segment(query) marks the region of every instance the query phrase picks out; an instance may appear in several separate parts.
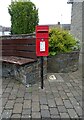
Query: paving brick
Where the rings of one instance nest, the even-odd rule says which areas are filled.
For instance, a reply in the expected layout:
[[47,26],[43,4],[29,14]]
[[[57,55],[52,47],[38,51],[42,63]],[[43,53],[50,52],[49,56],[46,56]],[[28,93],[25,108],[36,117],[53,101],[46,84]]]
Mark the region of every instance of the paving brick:
[[65,92],[62,90],[63,91],[59,91],[60,96],[61,95],[65,95]]
[[58,109],[60,113],[66,113],[67,111],[68,110],[64,107],[66,106],[58,106]]
[[82,114],[83,112],[81,107],[79,106],[74,106],[75,110],[78,115],[78,116],[82,116]]
[[23,108],[31,108],[31,100],[24,100]]
[[53,92],[54,98],[59,98],[60,96],[58,92],[54,92],[54,94]]
[[41,99],[45,99],[45,102],[47,100],[46,96],[47,95],[43,93],[39,93],[39,97],[41,102]]
[[51,107],[56,107],[55,101],[52,99],[50,100],[48,100],[48,106]]
[[30,93],[26,93],[24,96],[24,99],[28,99],[31,100],[32,98],[31,94]]
[[73,97],[73,94],[69,92],[70,93],[67,93],[68,98],[69,97]]
[[13,87],[14,85],[14,83],[10,83],[9,82],[8,87]]
[[82,107],[83,104],[82,101],[79,101],[79,105]]
[[[18,81],[15,81],[13,88],[13,90],[17,90],[18,89],[19,91],[19,84],[17,83]],[[21,82],[19,82],[19,83],[20,83]]]
[[20,119],[17,118],[21,118],[21,114],[14,114],[10,117],[13,118],[20,120]]
[[2,96],[2,98],[8,98],[10,94],[11,93],[8,93],[4,92]]
[[78,106],[79,104],[75,98],[74,97],[70,97],[72,98],[69,98],[73,106],[77,106],[76,105]]
[[24,97],[24,92],[18,92],[17,95],[17,97]]
[[51,89],[53,87],[55,87],[55,82],[54,84],[51,80],[49,81]]
[[47,101],[47,99],[45,98],[41,98],[40,100],[40,104],[48,104]]
[[57,92],[58,94],[58,91],[56,87],[54,87],[56,88],[49,90],[53,92],[53,94]]
[[50,91],[51,89],[50,84],[49,86],[49,82],[46,83],[45,81],[45,89],[46,91]]
[[8,78],[3,78],[2,84],[5,85],[7,84],[7,86],[10,81]]
[[31,109],[23,109],[22,114],[25,115],[30,115],[31,113]]
[[2,88],[2,95],[4,92],[6,90]]
[[79,96],[79,93],[78,92],[74,90],[73,92],[72,90],[72,94],[75,96]]
[[28,93],[32,93],[32,86],[30,87],[26,87],[25,92]]
[[66,84],[65,82],[63,85],[62,83],[63,90],[65,91],[66,90],[67,92],[67,89],[69,93],[70,91],[67,85]]
[[38,95],[32,95],[32,101],[39,101],[39,99]]
[[44,119],[44,116],[46,118],[50,118],[50,115],[49,110],[41,110],[41,115]]
[[2,98],[2,106],[6,106],[4,105],[7,103],[8,99],[9,98]]
[[20,103],[16,103],[14,106],[13,113],[21,113],[22,111],[22,104]]
[[73,107],[69,100],[63,100],[64,104],[66,108],[73,108]]
[[12,109],[14,105],[14,101],[13,100],[9,100],[6,105],[5,108],[6,109]]
[[18,92],[18,88],[14,89],[14,87],[11,92],[11,95],[16,95]]
[[[40,119],[42,120],[51,120],[51,118],[47,118],[43,117],[43,118]],[[33,118],[33,120],[34,120],[34,119]]]
[[13,88],[8,88],[8,86],[5,90],[5,91],[10,93],[12,89]]
[[40,107],[38,102],[32,102],[32,111],[40,111]]
[[21,118],[21,120],[23,120],[24,117],[26,119],[27,117],[27,120],[31,120],[31,115],[22,115]]
[[50,114],[57,115],[58,113],[58,109],[56,108],[50,108]]
[[62,99],[68,99],[68,96],[66,94],[62,94],[60,95]]
[[60,86],[57,88],[59,91],[63,91],[64,90],[62,86]]
[[41,116],[40,112],[32,112],[32,118],[41,118]]
[[7,86],[8,85],[4,85],[3,84],[2,89],[4,92],[5,90]]
[[15,102],[18,103],[23,103],[23,98],[17,98]]
[[47,93],[46,95],[47,99],[53,99],[54,95],[53,97],[52,93]]
[[[25,86],[23,84],[23,87],[21,87],[19,86],[18,94],[24,94],[25,92]],[[22,85],[22,84],[21,83],[21,85]]]
[[70,92],[69,88],[65,88],[64,86],[64,90],[67,94],[68,93]]
[[41,109],[48,109],[48,105],[41,105]]
[[66,83],[68,87],[73,85],[70,84],[72,83],[67,82],[69,83]]
[[10,95],[9,98],[9,100],[15,100],[16,99],[16,95]]
[[68,111],[70,118],[78,118],[78,117],[74,109],[68,109]]
[[69,118],[69,117],[68,113],[60,113],[60,117],[66,119],[64,118]]
[[71,86],[67,88],[71,91],[71,92],[76,90],[74,88],[74,87]]
[[1,116],[3,118],[10,118],[12,113],[12,110],[4,110]]
[[[37,95],[38,94],[38,90],[32,90],[32,95]],[[32,87],[32,89],[33,89],[33,88]]]
[[73,83],[71,84],[75,87],[73,88],[78,87],[78,84],[77,83]]
[[59,105],[63,105],[63,102],[61,98],[55,98],[56,104]]
[[82,101],[82,96],[75,96],[75,98],[78,102],[81,101]]
[[81,97],[82,95],[82,91],[81,90],[77,90],[77,92],[78,92]]
[[51,115],[51,119],[53,120],[54,119],[60,120],[56,118],[60,118],[60,115]]

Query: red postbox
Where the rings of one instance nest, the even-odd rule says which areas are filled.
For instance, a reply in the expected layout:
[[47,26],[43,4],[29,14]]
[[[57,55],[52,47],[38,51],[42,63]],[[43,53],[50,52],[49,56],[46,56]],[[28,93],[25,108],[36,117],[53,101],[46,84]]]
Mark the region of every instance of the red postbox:
[[37,26],[36,27],[36,55],[39,56],[48,56],[48,46],[49,32],[48,34],[49,30],[49,27],[45,25],[39,25]]

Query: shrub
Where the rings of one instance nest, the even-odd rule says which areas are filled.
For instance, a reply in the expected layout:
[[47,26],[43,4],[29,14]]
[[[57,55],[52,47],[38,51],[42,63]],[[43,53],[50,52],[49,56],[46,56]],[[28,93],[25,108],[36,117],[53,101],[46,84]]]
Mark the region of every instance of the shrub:
[[61,53],[65,53],[70,52],[74,50],[79,50],[80,48],[79,41],[74,38],[68,31],[58,28],[53,28],[49,30],[49,55],[55,55]]

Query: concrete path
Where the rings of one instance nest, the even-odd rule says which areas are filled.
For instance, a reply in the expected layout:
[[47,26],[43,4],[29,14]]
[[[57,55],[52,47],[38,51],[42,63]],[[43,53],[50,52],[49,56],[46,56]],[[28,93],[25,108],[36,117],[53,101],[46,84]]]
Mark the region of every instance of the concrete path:
[[49,79],[45,80],[43,91],[40,87],[40,83],[35,84],[29,87],[26,87],[19,82],[13,79],[3,79],[2,86],[3,90],[2,99],[2,113],[1,117],[4,118],[19,118],[22,120],[23,118],[27,118],[27,119],[28,120],[28,118],[41,118],[43,120],[46,118],[46,120],[51,120],[54,118],[58,118],[58,120],[61,118],[65,120],[65,118],[76,118],[78,120],[81,118],[82,118],[82,77],[79,71],[77,71],[73,73],[48,73],[48,78]]

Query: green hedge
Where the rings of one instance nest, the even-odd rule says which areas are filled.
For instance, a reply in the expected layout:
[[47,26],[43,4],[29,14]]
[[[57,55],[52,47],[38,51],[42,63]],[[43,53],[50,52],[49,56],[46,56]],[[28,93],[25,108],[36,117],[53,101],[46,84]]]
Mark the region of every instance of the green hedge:
[[70,52],[75,50],[79,50],[80,48],[80,46],[79,41],[74,38],[69,32],[69,31],[64,30],[59,28],[53,28],[49,30],[49,55],[57,55],[55,54]]

